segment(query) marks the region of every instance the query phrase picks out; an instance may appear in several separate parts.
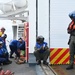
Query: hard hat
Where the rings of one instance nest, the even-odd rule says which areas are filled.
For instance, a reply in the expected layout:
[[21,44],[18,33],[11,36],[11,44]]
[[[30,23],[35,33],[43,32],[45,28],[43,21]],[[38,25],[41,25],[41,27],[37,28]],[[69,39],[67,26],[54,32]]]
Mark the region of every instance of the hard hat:
[[40,37],[38,36],[36,39],[37,42],[40,41]]
[[44,37],[43,36],[39,36],[36,38],[36,42],[37,41],[43,42],[44,41]]
[[18,40],[22,40],[21,36]]
[[69,13],[69,16],[70,18],[75,20],[75,11],[71,11],[73,12]]
[[2,32],[0,32],[0,38],[2,36]]
[[40,37],[40,41],[41,43],[44,42],[44,37],[42,36],[38,36]]
[[70,13],[69,16],[72,20],[73,17],[73,14]]

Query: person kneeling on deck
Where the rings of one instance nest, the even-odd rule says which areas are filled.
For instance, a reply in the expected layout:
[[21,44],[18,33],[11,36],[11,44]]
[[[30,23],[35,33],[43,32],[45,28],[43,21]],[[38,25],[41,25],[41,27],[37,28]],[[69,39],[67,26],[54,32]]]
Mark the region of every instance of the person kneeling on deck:
[[50,52],[46,42],[44,42],[44,37],[42,36],[38,36],[36,40],[36,44],[34,48],[35,49],[34,54],[36,58],[37,64],[37,65],[41,64],[41,60],[43,60],[43,64],[45,65],[49,65],[48,64],[47,60],[49,55],[50,55]]
[[12,56],[15,52],[16,56],[17,59],[17,57],[20,58],[20,54],[21,50],[25,51],[25,41],[21,38],[17,39],[19,40],[12,40],[9,45],[10,51],[11,51],[10,54],[10,58],[15,58]]
[[17,56],[19,60],[20,57],[19,51],[21,51],[17,48],[19,48],[19,41],[17,40],[12,40],[9,45],[10,51],[10,58],[15,58],[12,56],[15,52],[16,58]]
[[4,47],[3,49],[3,45],[2,47],[3,43],[4,42],[0,41],[0,65],[1,63],[6,64],[11,64],[13,62],[9,60],[9,55],[6,49]]

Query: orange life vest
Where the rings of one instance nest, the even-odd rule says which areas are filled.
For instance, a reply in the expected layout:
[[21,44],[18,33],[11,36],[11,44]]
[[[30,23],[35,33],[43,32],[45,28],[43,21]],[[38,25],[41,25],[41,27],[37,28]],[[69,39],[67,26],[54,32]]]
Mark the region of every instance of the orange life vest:
[[67,31],[69,34],[73,34],[72,33],[75,29],[75,23],[73,19],[72,21],[69,25],[67,29]]
[[73,20],[69,25],[68,29],[74,30],[75,28],[75,22]]

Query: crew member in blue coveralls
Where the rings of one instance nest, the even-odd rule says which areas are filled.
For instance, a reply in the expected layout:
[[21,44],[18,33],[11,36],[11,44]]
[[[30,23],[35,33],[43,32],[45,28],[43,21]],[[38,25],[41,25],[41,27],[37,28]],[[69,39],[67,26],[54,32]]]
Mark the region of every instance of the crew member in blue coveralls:
[[3,41],[0,41],[0,65],[1,63],[6,64],[11,64],[13,62],[9,60],[9,55],[6,49],[4,48],[3,48],[2,44],[3,46]]
[[18,58],[19,57],[20,57],[19,51],[18,46],[19,48],[18,44],[19,46],[19,41],[17,40],[12,40],[9,45],[10,50],[11,50],[10,54],[10,58],[15,58],[11,55],[13,55],[14,52]]
[[50,51],[48,47],[46,42],[44,42],[44,37],[42,36],[38,36],[36,40],[36,44],[34,48],[35,49],[34,54],[36,58],[37,64],[38,65],[42,64],[41,63],[41,60],[43,60],[43,64],[45,65],[49,65],[48,64],[47,60],[49,55],[50,55]]
[[11,51],[10,54],[10,58],[15,58],[12,56],[15,51],[16,57],[20,57],[20,53],[22,49],[25,53],[25,41],[21,38],[17,39],[19,40],[13,40],[9,45]]

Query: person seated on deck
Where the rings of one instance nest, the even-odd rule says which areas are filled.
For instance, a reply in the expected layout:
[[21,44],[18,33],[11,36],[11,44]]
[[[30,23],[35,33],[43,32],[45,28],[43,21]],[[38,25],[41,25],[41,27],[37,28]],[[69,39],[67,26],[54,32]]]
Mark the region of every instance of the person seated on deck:
[[50,51],[48,47],[46,42],[44,42],[44,37],[42,36],[38,36],[36,40],[36,44],[34,48],[35,49],[34,54],[35,58],[36,56],[37,65],[41,64],[41,60],[43,60],[43,64],[45,65],[49,65],[48,64],[47,60],[49,55],[50,55]]
[[0,65],[1,63],[6,64],[11,64],[13,62],[9,60],[9,55],[6,49],[2,47],[3,43],[4,42],[0,41]]

